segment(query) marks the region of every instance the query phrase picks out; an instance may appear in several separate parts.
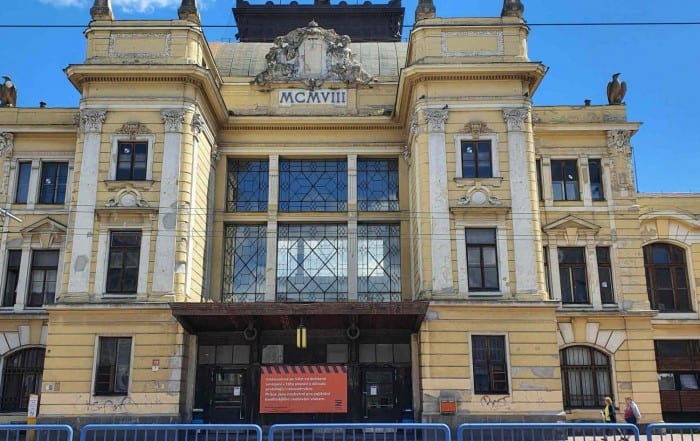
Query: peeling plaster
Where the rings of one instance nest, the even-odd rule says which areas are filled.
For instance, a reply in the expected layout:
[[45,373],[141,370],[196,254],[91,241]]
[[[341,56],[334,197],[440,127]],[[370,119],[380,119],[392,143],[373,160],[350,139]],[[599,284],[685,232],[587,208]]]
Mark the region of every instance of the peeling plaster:
[[80,255],[76,257],[74,265],[74,271],[77,272],[84,272],[88,264],[89,260],[88,256],[82,255]]

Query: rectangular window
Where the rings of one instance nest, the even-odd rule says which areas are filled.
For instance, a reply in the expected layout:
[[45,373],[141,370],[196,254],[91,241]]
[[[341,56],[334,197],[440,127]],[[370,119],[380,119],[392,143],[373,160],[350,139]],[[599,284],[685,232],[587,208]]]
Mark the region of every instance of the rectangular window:
[[610,255],[610,247],[597,247],[596,250],[598,271],[600,286],[601,300],[603,304],[615,304],[613,286],[613,279]]
[[100,337],[98,345],[99,349],[94,385],[94,395],[128,395],[130,370],[132,337]]
[[347,210],[347,160],[280,160],[279,193],[279,210],[283,212],[338,212]]
[[543,201],[544,199],[543,191],[542,178],[541,160],[540,159],[536,159],[536,174],[538,189],[538,196],[540,201]]
[[19,276],[22,250],[8,250],[7,257],[7,267],[4,291],[2,302],[2,307],[13,307],[16,301],[16,292]]
[[602,165],[600,159],[589,159],[588,163],[590,180],[591,196],[593,201],[605,201],[604,195],[602,179]]
[[357,166],[358,206],[359,211],[399,211],[398,194],[399,187],[398,180],[398,160],[394,159],[383,159],[379,160],[371,159],[358,159]]
[[26,204],[28,199],[29,185],[31,174],[31,162],[19,162],[18,164],[17,185],[15,199],[15,203],[22,204]]
[[148,149],[148,142],[144,141],[135,142],[131,141],[119,141],[118,145],[117,166],[115,180],[145,180],[147,173]]
[[68,163],[64,162],[44,162],[42,166],[41,181],[39,199],[39,204],[63,204],[65,200],[66,187],[67,183]]
[[496,228],[466,228],[467,267],[468,271],[468,283],[470,291],[490,291],[499,290],[499,284],[498,263],[496,243]]
[[278,226],[277,259],[277,302],[330,302],[347,301],[348,286],[347,281],[347,225],[341,224],[282,224]]
[[27,306],[32,307],[38,307],[53,304],[55,299],[56,285],[59,254],[59,250],[45,250],[41,251],[33,251],[32,258],[29,295],[27,301]]
[[489,178],[493,177],[491,141],[490,140],[481,140],[477,141],[461,141],[462,178]]
[[268,192],[269,160],[252,160],[230,159],[228,163],[227,186],[227,211],[238,212],[263,212],[267,210],[268,202]]
[[587,278],[585,254],[585,248],[581,247],[560,247],[557,249],[558,255],[560,280],[561,288],[562,302],[566,304],[589,304],[589,298],[587,284]]
[[358,224],[358,295],[360,301],[389,302],[396,302],[401,301],[400,229],[399,225],[363,224]]
[[568,200],[580,200],[577,160],[551,160],[551,166],[552,182],[553,200],[557,201]]
[[223,300],[240,302],[263,301],[265,292],[266,250],[266,225],[226,225],[225,230],[225,248],[223,278]]
[[474,376],[474,394],[508,394],[508,384],[505,340],[505,336],[494,336],[474,335],[471,337],[472,343],[472,353]]
[[110,235],[110,244],[106,288],[106,293],[120,293],[125,294],[137,292],[141,241],[141,231],[112,231]]
[[549,299],[552,299],[551,282],[551,278],[549,260],[549,256],[548,247],[544,246],[543,249],[544,274],[546,287]]

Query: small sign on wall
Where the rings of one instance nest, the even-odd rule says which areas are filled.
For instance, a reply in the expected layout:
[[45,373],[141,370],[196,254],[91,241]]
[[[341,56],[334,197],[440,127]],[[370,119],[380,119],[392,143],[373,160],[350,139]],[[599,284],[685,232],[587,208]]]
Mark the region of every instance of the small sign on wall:
[[39,395],[35,394],[31,394],[29,395],[27,417],[30,418],[36,418],[38,414],[39,400]]
[[154,372],[159,371],[159,366],[160,364],[159,359],[152,359],[152,371]]

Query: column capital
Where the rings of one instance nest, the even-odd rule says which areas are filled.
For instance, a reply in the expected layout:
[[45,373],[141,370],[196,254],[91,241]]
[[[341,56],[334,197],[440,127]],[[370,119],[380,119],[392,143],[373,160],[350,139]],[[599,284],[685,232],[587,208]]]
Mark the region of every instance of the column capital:
[[195,113],[192,118],[192,120],[191,124],[194,135],[197,136],[202,132],[204,125],[204,120],[202,116],[198,113]]
[[80,111],[78,118],[79,130],[85,133],[97,133],[101,132],[103,124],[106,118],[106,110],[99,110],[85,109]]
[[0,154],[4,153],[9,155],[12,153],[14,145],[14,134],[9,132],[0,132]]
[[161,113],[162,120],[165,125],[165,132],[180,132],[182,128],[182,124],[184,121],[185,111],[177,109],[172,110],[163,110]]
[[504,109],[503,112],[504,121],[505,121],[507,125],[508,131],[519,131],[523,130],[525,121],[526,121],[529,113],[529,109],[525,107],[515,108]]
[[430,131],[438,131],[442,132],[445,128],[445,123],[448,117],[448,109],[426,109],[424,112],[424,116],[427,123]]

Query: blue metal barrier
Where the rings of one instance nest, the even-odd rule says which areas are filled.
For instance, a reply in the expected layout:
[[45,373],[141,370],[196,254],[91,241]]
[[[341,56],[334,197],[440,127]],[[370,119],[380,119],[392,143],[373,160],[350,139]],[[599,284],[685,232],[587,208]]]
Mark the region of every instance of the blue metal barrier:
[[560,441],[564,440],[575,441],[601,441],[605,438],[609,441],[617,441],[627,439],[631,441],[639,441],[639,429],[633,424],[591,423],[489,423],[487,424],[461,424],[457,430],[457,441]]
[[73,431],[71,427],[67,425],[51,425],[39,424],[35,425],[17,424],[11,424],[7,425],[0,425],[0,441],[24,441],[29,439],[29,435],[33,432],[33,437],[35,441],[72,441],[73,437]]
[[237,425],[227,424],[91,424],[83,427],[80,432],[80,441],[262,441],[262,430],[258,425],[246,424]]
[[449,427],[444,424],[414,423],[370,423],[364,424],[360,423],[334,424],[277,424],[270,427],[267,441],[451,441],[451,433]]
[[653,424],[649,424],[646,429],[646,437],[647,441],[659,441],[663,439],[665,441],[700,441],[700,423],[690,423],[686,424],[680,423],[655,423]]

